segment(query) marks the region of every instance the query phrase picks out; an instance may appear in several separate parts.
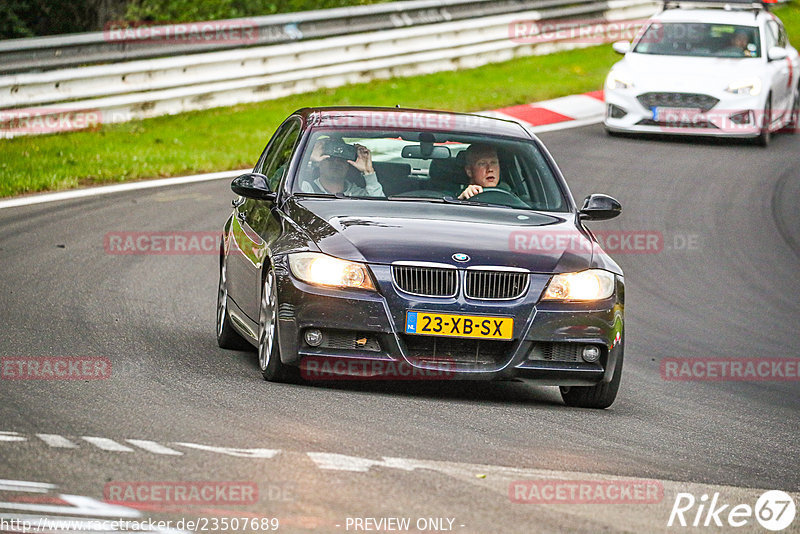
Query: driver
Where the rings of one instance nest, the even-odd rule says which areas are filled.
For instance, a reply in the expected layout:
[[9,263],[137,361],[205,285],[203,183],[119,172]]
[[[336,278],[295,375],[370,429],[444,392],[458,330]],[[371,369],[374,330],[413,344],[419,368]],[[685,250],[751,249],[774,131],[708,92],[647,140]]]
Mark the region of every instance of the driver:
[[458,197],[458,199],[468,199],[478,194],[483,192],[485,188],[489,188],[498,187],[500,180],[500,171],[499,160],[496,149],[491,145],[475,143],[469,146],[465,152],[465,160],[466,164],[464,168],[466,174],[470,179],[471,183],[464,189]]
[[749,36],[747,32],[742,30],[739,30],[732,36],[730,44],[727,51],[732,54],[747,57],[751,57],[752,53],[749,48],[750,42]]
[[[305,181],[301,183],[301,191],[308,193],[341,193],[347,196],[384,196],[383,190],[372,165],[371,153],[365,146],[358,144],[351,145],[334,139],[324,139],[316,141],[311,156],[311,163],[317,165],[319,169],[319,177],[312,181]],[[353,168],[360,172],[364,178],[366,187],[361,187],[349,181],[348,176]]]

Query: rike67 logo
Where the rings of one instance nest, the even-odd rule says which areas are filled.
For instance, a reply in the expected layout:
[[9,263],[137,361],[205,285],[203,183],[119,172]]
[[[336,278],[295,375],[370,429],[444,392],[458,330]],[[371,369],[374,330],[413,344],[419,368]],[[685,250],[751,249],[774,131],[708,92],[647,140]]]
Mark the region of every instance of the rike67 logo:
[[690,493],[678,493],[667,523],[667,527],[713,527],[738,528],[753,524],[753,519],[765,529],[776,532],[785,530],[793,523],[796,513],[796,505],[791,495],[779,490],[772,490],[762,493],[753,506],[743,503],[734,505],[726,502],[720,497],[720,493],[716,492],[710,497],[705,493],[698,499]]

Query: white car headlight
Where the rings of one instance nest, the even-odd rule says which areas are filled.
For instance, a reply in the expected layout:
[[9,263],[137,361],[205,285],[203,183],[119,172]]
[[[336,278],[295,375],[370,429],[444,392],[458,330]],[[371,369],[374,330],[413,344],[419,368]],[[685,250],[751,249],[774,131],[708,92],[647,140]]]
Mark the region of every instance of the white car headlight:
[[726,87],[726,91],[734,94],[756,96],[761,93],[762,83],[758,78],[754,78],[750,79],[733,82]]
[[372,290],[376,289],[366,266],[362,264],[339,259],[321,253],[309,252],[288,254],[289,263],[292,274],[297,278],[310,284],[329,287],[352,288]]
[[590,269],[581,272],[558,274],[551,279],[541,300],[575,300],[584,301],[599,300],[608,298],[614,293],[614,273],[599,269]]
[[634,84],[633,80],[627,77],[614,74],[609,77],[608,82],[608,86],[613,89],[626,89],[633,88]]

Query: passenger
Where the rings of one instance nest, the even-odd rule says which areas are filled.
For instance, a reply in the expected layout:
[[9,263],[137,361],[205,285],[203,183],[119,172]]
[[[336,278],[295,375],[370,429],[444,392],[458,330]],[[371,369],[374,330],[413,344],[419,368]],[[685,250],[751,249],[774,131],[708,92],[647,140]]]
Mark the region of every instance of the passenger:
[[[383,190],[372,165],[371,153],[365,146],[358,144],[351,145],[334,139],[322,139],[315,143],[310,159],[312,165],[316,165],[319,170],[319,176],[312,181],[304,181],[301,185],[301,191],[308,193],[341,193],[347,196],[384,196]],[[361,187],[347,179],[352,167],[363,175],[366,187]]]
[[464,168],[466,174],[470,179],[471,183],[464,189],[458,197],[460,199],[468,199],[484,191],[484,188],[488,188],[497,187],[500,182],[500,173],[499,160],[496,149],[491,145],[475,143],[469,146],[465,152],[466,164]]

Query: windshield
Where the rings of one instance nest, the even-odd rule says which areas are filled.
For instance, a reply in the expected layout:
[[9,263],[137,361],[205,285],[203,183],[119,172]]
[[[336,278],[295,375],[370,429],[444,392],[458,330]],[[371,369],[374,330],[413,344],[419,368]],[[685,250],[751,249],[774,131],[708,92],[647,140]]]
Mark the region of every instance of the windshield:
[[567,211],[568,207],[558,182],[544,156],[534,143],[482,135],[457,134],[452,132],[410,132],[317,128],[312,133],[302,156],[300,169],[291,188],[296,194],[405,201],[465,203],[545,211]]
[[731,58],[758,58],[761,53],[758,27],[722,24],[700,23],[665,23],[655,22],[650,25],[636,45],[634,52],[643,54]]

